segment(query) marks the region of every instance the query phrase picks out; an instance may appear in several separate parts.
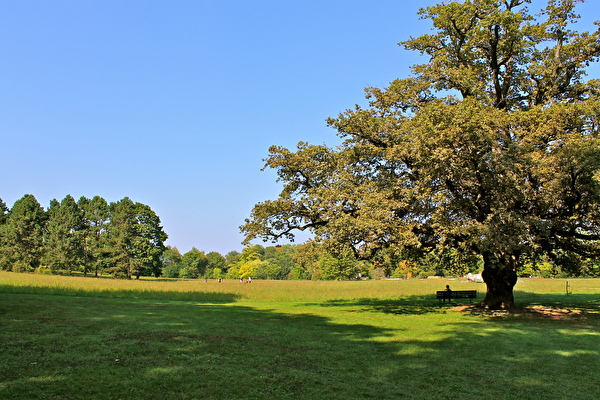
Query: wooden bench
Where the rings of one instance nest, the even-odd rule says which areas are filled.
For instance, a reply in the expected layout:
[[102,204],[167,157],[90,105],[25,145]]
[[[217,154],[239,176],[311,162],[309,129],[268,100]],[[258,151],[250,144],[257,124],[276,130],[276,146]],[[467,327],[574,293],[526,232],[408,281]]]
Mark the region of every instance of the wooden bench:
[[444,304],[447,298],[449,302],[453,299],[468,298],[472,303],[472,299],[477,297],[477,290],[466,290],[448,291],[442,290],[444,291],[436,291],[436,298],[444,301]]

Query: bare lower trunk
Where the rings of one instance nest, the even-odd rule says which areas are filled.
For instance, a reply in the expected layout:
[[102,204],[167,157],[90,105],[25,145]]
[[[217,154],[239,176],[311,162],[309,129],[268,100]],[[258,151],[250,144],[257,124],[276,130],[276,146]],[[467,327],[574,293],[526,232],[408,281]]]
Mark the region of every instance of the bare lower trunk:
[[514,286],[517,282],[517,274],[516,270],[517,262],[517,256],[513,254],[500,257],[496,257],[489,254],[484,254],[484,269],[482,275],[483,279],[487,286],[487,290],[485,298],[479,305],[489,309],[515,309],[515,305],[513,291]]

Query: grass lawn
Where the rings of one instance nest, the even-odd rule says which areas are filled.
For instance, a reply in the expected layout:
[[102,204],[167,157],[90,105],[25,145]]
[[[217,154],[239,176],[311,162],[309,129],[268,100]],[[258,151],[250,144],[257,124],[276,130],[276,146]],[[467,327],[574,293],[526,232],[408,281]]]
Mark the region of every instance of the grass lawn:
[[599,399],[600,390],[600,280],[570,280],[571,295],[565,295],[565,280],[525,280],[517,285],[517,302],[529,311],[515,314],[483,314],[459,307],[469,301],[458,301],[452,305],[439,304],[432,294],[449,283],[455,289],[476,288],[483,292],[485,286],[452,280],[345,282],[292,282],[256,281],[250,284],[191,281],[128,281],[0,273],[0,399],[455,399]]

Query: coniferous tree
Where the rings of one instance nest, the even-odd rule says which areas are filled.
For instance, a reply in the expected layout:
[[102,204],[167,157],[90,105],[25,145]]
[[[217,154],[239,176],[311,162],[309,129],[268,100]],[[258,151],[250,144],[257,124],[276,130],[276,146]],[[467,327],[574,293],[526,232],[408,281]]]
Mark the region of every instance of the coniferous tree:
[[108,265],[109,252],[106,237],[106,226],[109,220],[109,207],[107,201],[103,198],[99,196],[95,196],[91,199],[82,196],[77,203],[83,212],[83,228],[81,232],[81,237],[83,257],[84,275],[93,271],[96,277],[102,269]]
[[76,269],[84,263],[81,231],[84,226],[83,210],[81,210],[72,196],[68,195],[60,202],[53,198],[47,211],[47,221],[44,232],[44,255],[42,259],[44,265],[48,267],[54,272],[58,270],[64,270],[71,271]]
[[5,248],[5,242],[3,237],[4,233],[4,225],[6,221],[8,215],[9,209],[6,205],[2,199],[0,199],[0,269],[9,269],[4,266],[9,264],[8,259],[5,254],[6,249]]
[[107,230],[106,237],[108,241],[110,250],[109,267],[107,271],[117,277],[125,277],[130,279],[137,269],[141,269],[141,265],[135,259],[133,255],[133,250],[135,234],[135,227],[136,222],[135,215],[135,204],[127,197],[118,202],[109,204],[110,216],[110,220],[107,226]]
[[44,209],[33,195],[28,194],[16,201],[6,217],[5,223],[0,227],[2,240],[0,253],[2,269],[25,272],[37,268],[40,264],[40,260],[43,253],[43,233],[46,220],[46,215]]
[[9,210],[4,201],[0,198],[0,225],[4,224]]

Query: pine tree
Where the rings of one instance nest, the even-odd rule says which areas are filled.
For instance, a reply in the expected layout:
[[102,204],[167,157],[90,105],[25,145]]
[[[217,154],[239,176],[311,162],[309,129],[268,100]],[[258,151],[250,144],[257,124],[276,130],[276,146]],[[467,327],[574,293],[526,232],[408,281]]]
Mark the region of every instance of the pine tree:
[[2,269],[23,272],[32,270],[38,267],[43,253],[43,232],[46,221],[46,215],[43,208],[33,195],[28,194],[16,201],[6,217],[5,223],[0,228],[2,241],[0,255],[0,262]]
[[83,210],[83,227],[80,233],[82,246],[82,253],[84,269],[84,275],[93,271],[96,277],[108,263],[109,254],[108,247],[108,243],[106,239],[106,229],[109,219],[109,207],[107,201],[103,198],[99,196],[95,196],[91,199],[82,196],[78,202],[78,206]]
[[44,265],[48,267],[54,272],[58,270],[65,270],[70,271],[78,269],[84,263],[83,254],[83,247],[81,231],[84,227],[83,211],[81,210],[72,196],[68,195],[60,202],[53,198],[47,211],[47,221],[44,232],[44,243],[45,251],[42,260]]

